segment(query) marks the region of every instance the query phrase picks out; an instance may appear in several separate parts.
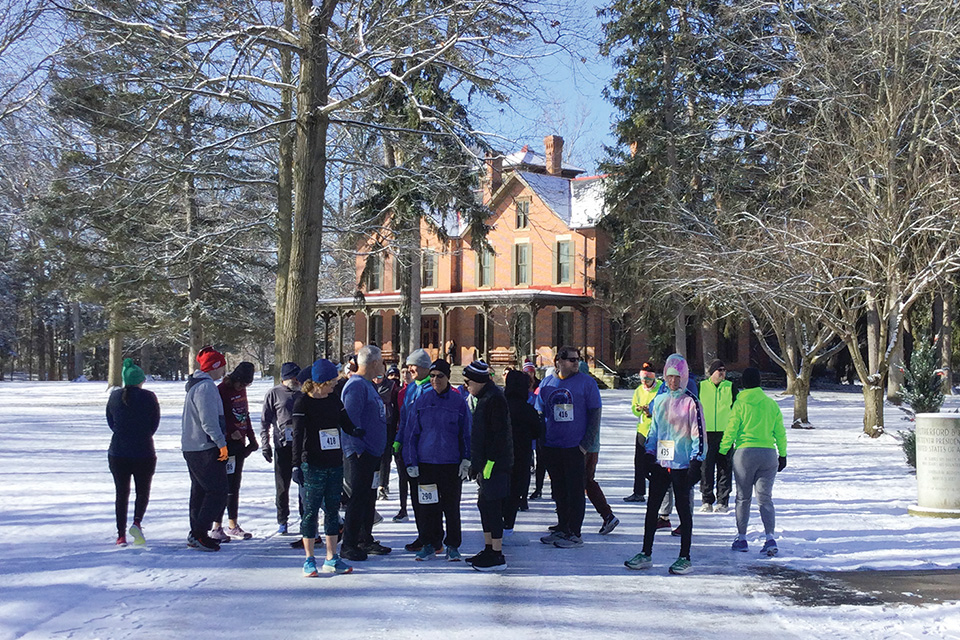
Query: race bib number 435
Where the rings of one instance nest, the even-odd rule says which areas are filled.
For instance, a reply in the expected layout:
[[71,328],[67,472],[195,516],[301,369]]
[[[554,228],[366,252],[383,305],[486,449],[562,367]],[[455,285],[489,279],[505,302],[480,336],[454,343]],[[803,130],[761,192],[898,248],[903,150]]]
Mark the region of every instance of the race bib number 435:
[[661,462],[673,462],[675,455],[675,441],[669,440],[659,440],[657,446],[657,460]]

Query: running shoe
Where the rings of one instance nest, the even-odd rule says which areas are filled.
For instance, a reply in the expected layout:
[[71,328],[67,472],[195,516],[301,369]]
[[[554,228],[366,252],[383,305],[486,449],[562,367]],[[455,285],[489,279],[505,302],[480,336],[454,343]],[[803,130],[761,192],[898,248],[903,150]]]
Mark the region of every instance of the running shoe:
[[646,569],[652,567],[652,560],[651,556],[642,553],[638,553],[630,559],[624,562],[624,564],[627,568],[637,570]]
[[314,577],[318,576],[318,574],[315,557],[311,556],[305,560],[303,567],[303,573],[305,577]]
[[732,551],[744,552],[748,552],[748,544],[746,540],[738,538],[734,540],[731,546]]
[[599,535],[606,535],[612,532],[620,523],[619,519],[615,515],[611,514],[608,518],[605,519],[602,526],[599,531]]
[[250,533],[245,531],[238,525],[235,527],[231,527],[226,530],[226,534],[232,538],[234,537],[240,539],[245,540],[249,540],[254,536]]
[[435,550],[433,545],[427,544],[422,547],[415,555],[415,561],[425,561],[431,559],[435,554]]
[[767,539],[764,544],[759,554],[771,557],[776,556],[778,552],[778,548],[775,539]]
[[321,572],[325,573],[342,574],[347,574],[352,573],[353,567],[342,561],[338,555],[334,555],[332,559],[325,560],[321,568]]
[[139,524],[135,523],[129,528],[129,533],[133,539],[135,545],[145,545],[146,543],[145,539],[143,535],[142,529]]
[[669,568],[669,573],[679,575],[684,575],[692,572],[692,565],[690,560],[682,557],[676,560]]

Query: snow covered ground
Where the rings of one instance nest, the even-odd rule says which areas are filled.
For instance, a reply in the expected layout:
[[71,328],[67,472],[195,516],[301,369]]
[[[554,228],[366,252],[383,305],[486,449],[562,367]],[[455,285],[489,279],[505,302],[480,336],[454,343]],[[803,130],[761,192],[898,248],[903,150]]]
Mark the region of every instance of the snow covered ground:
[[[520,514],[517,529],[533,541],[527,546],[507,549],[509,568],[503,575],[479,574],[461,563],[417,562],[401,546],[415,537],[414,523],[390,523],[398,508],[395,471],[391,481],[391,499],[377,504],[386,519],[374,532],[394,553],[356,564],[352,575],[306,579],[301,576],[302,553],[288,547],[293,538],[276,536],[272,469],[257,452],[247,462],[241,499],[241,524],[257,537],[223,546],[221,553],[202,553],[186,548],[188,477],[179,449],[179,419],[184,392],[182,383],[147,383],[160,398],[163,420],[157,436],[158,468],[144,526],[148,548],[114,548],[113,487],[105,457],[110,435],[103,416],[107,396],[102,383],[0,383],[0,638],[280,638],[388,637],[552,638],[681,636],[691,638],[843,638],[960,637],[960,604],[802,607],[771,594],[771,578],[759,574],[763,566],[829,571],[960,567],[960,521],[909,517],[906,507],[916,499],[916,482],[895,442],[860,440],[860,394],[822,391],[811,397],[810,415],[816,430],[788,430],[789,464],[775,486],[780,557],[761,560],[756,554],[762,539],[755,505],[748,555],[728,550],[735,531],[733,514],[695,514],[692,556],[694,574],[669,576],[666,569],[676,557],[680,540],[661,531],[654,547],[654,568],[647,572],[628,571],[621,563],[640,549],[644,506],[621,502],[631,486],[634,427],[627,390],[606,392],[598,479],[622,524],[609,537],[598,536],[600,519],[588,502],[583,549],[550,549],[536,540],[554,520],[549,500],[532,501],[530,511]],[[471,487],[463,499],[465,555],[483,547],[478,516]],[[254,416],[269,383],[257,381],[249,392]],[[888,431],[901,428],[900,411],[887,408]],[[777,398],[789,418],[792,399]],[[948,407],[960,406],[960,399],[949,398]]]

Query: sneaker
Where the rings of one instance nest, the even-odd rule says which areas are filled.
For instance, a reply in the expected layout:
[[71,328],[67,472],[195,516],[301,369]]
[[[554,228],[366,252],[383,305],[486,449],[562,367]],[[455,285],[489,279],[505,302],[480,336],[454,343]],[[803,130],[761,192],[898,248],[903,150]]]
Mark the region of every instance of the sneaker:
[[656,528],[657,530],[662,529],[668,529],[672,527],[671,523],[669,519],[660,517],[657,522]]
[[633,493],[629,496],[623,498],[623,502],[628,502],[645,503],[645,496],[640,494]]
[[569,534],[562,537],[554,542],[554,546],[565,549],[576,548],[580,548],[584,544],[580,536],[573,534]]
[[215,552],[220,550],[220,543],[216,540],[202,533],[199,537],[191,533],[186,540],[189,547],[198,549],[202,551],[211,552]]
[[232,539],[223,531],[222,526],[210,531],[209,537],[219,543],[229,543]]
[[716,504],[713,509],[714,513],[727,513],[729,510],[729,506],[725,504]]
[[408,515],[406,510],[400,510],[392,519],[393,522],[403,522],[408,519]]
[[332,559],[325,560],[321,567],[321,573],[347,574],[352,573],[353,567],[342,561],[338,555],[334,555]]
[[609,518],[605,519],[602,526],[599,531],[599,535],[606,535],[612,532],[620,523],[619,519],[615,515],[611,514]]
[[361,545],[362,551],[369,555],[387,555],[392,552],[392,548],[384,546],[375,540],[371,543]]
[[378,490],[378,500],[385,500],[389,499],[388,492],[385,488],[381,487]]
[[669,567],[669,573],[679,575],[684,575],[692,572],[692,565],[690,560],[680,557]]
[[537,490],[530,494],[529,499],[530,500],[534,500],[542,498],[542,492],[538,490]]
[[674,537],[679,537],[682,535],[680,526],[678,526],[671,531],[671,535]]
[[143,535],[142,529],[139,524],[135,523],[129,528],[129,533],[133,539],[135,545],[145,545],[146,541]]
[[186,543],[189,548],[199,548],[199,543],[191,532],[187,537]]
[[778,548],[775,539],[767,539],[764,544],[760,552],[760,555],[764,555],[770,557],[776,556],[778,552]]
[[278,528],[277,533],[281,535],[287,535],[288,533],[288,525],[287,523],[283,523],[278,526]]
[[734,540],[731,546],[732,551],[744,552],[748,552],[748,544],[746,540],[738,538]]
[[540,540],[543,544],[552,545],[564,536],[563,532],[556,531],[552,531],[546,535],[541,537]]
[[115,544],[120,547],[126,547],[127,545],[126,537],[122,535],[117,538],[117,539]]
[[424,546],[418,537],[414,542],[406,544],[404,547],[406,551],[411,552],[417,552],[421,550]]
[[303,573],[305,577],[314,577],[318,576],[318,573],[315,558],[314,556],[309,556],[306,560],[303,565]]
[[703,503],[700,509],[698,510],[702,513],[710,513],[714,512],[714,508],[712,504],[708,503]]
[[491,550],[486,553],[481,553],[479,557],[471,564],[475,570],[483,572],[502,571],[508,567],[502,552]]
[[638,553],[630,559],[624,562],[624,564],[627,568],[636,570],[647,569],[652,566],[652,560],[651,556],[642,553]]
[[433,557],[435,553],[435,549],[433,545],[427,544],[422,547],[415,555],[415,561],[424,561],[428,560]]
[[450,547],[449,545],[446,549],[446,557],[447,561],[452,562],[458,562],[462,560],[462,557],[457,547]]
[[231,537],[233,537],[244,540],[249,540],[254,536],[250,533],[245,531],[238,525],[235,527],[231,527],[226,530],[226,534]]
[[383,517],[379,512],[375,511],[373,522],[373,526],[375,526],[383,522],[384,518]]
[[362,548],[342,546],[340,556],[346,560],[355,561],[363,561],[367,560],[368,555]]
[[555,532],[560,530],[560,526],[559,524],[555,524],[548,527],[548,531]]
[[466,564],[471,565],[475,563],[479,559],[485,555],[493,552],[492,547],[486,547],[478,553],[472,556],[468,557],[464,560]]

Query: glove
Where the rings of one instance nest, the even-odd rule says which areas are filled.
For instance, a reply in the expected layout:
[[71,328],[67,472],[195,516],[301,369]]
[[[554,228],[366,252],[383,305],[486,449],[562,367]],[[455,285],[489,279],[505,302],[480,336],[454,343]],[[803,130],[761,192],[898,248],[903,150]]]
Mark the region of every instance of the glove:
[[245,449],[243,455],[244,458],[247,458],[250,454],[259,449],[259,445],[255,441],[249,443]]
[[408,466],[406,469],[409,477],[414,478],[419,477],[419,468],[417,464],[412,466]]
[[778,459],[778,472],[782,471],[787,465],[787,457],[785,456],[779,456]]
[[360,427],[356,427],[353,432],[352,436],[359,439],[363,439],[365,435],[365,429],[364,429]]
[[394,454],[398,454],[400,452],[401,448],[401,443],[398,441],[394,441],[392,447]]
[[647,479],[649,479],[652,477],[655,467],[658,465],[656,457],[651,453],[644,453],[644,474]]
[[228,451],[226,446],[224,446],[219,448],[219,454],[218,461],[225,462],[227,461],[229,456]]
[[291,477],[292,481],[298,485],[303,486],[304,482],[303,470],[299,467],[294,467],[292,471]]
[[459,475],[460,479],[465,481],[469,479],[470,471],[471,464],[469,459],[463,459],[460,464],[459,469]]
[[692,487],[701,481],[702,463],[698,460],[691,460],[688,472],[689,485]]
[[495,462],[488,460],[485,465],[483,471],[483,479],[488,480],[490,479]]
[[273,459],[273,453],[271,447],[267,446],[263,446],[262,453],[265,459],[268,463],[272,463]]

